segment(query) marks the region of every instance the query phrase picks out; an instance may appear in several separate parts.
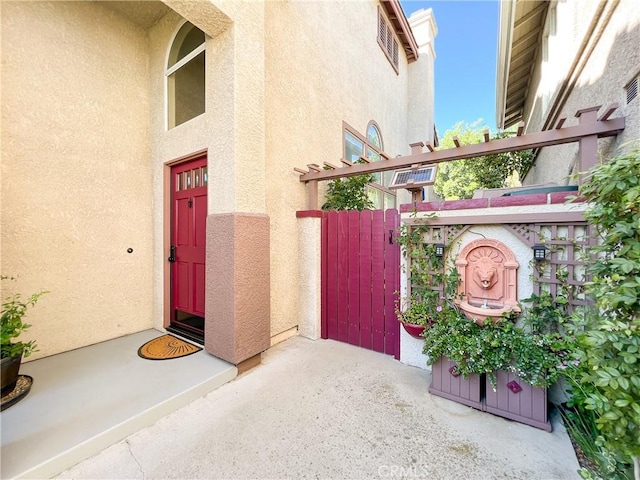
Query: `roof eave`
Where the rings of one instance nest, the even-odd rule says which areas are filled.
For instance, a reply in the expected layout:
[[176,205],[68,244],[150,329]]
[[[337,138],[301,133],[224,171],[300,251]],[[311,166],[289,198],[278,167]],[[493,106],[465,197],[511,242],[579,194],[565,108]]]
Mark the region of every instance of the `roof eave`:
[[496,96],[496,123],[499,128],[504,128],[505,114],[507,95],[507,89],[511,56],[511,48],[514,24],[515,0],[505,0],[500,3],[498,39],[496,76],[496,85],[497,89]]
[[400,4],[399,0],[381,0],[381,3],[389,19],[394,27],[395,31],[401,42],[409,64],[417,60],[419,56],[418,50],[418,46],[405,14]]

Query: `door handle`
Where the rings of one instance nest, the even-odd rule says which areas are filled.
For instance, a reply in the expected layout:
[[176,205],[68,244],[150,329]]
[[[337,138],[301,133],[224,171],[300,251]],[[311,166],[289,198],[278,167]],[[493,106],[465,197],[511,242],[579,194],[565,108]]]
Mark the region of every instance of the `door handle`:
[[168,257],[168,261],[172,263],[176,261],[176,247],[173,245],[171,245],[170,250],[170,256]]

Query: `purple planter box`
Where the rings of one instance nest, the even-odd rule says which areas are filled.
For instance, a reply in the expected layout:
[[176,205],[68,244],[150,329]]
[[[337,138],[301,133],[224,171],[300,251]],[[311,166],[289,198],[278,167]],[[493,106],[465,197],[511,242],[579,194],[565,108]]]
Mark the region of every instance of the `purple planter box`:
[[456,365],[446,358],[440,358],[437,362],[432,365],[431,376],[431,384],[429,388],[429,393],[482,410],[481,397],[481,385],[480,376],[475,374],[466,379],[461,375],[456,375],[450,370]]
[[546,389],[534,387],[521,380],[513,373],[498,371],[496,391],[494,391],[489,379],[485,378],[486,390],[483,408],[484,411],[548,431],[552,430],[548,417],[548,405]]

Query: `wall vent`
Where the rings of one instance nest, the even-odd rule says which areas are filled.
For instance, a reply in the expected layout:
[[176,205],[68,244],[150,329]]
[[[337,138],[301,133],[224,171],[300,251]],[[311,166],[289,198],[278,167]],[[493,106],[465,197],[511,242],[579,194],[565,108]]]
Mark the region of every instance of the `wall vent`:
[[633,99],[637,97],[638,93],[638,89],[639,77],[635,77],[625,88],[626,92],[627,104],[629,104]]
[[436,168],[435,164],[434,165],[422,167],[405,170],[396,171],[389,187],[391,189],[398,189],[403,188],[412,189],[434,184],[436,176]]

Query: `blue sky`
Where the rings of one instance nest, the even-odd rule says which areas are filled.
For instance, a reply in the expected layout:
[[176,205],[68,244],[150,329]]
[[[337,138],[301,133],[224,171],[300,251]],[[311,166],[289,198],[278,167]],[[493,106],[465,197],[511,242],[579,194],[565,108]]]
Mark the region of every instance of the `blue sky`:
[[492,131],[496,130],[495,113],[495,93],[496,59],[499,1],[470,1],[448,0],[424,1],[399,0],[408,18],[413,12],[422,8],[432,8],[438,29],[438,34],[435,40],[436,59],[435,64],[435,119],[439,137],[459,121],[470,123],[481,118]]

